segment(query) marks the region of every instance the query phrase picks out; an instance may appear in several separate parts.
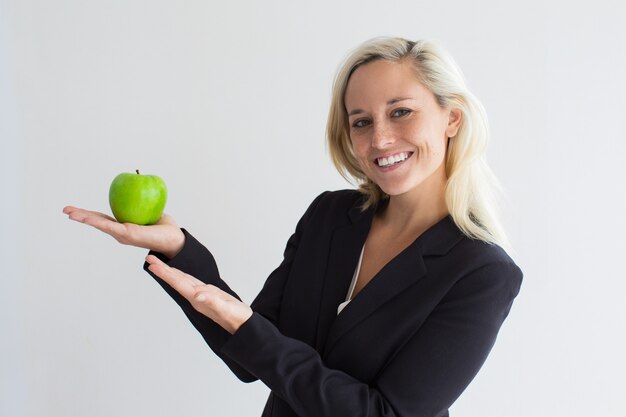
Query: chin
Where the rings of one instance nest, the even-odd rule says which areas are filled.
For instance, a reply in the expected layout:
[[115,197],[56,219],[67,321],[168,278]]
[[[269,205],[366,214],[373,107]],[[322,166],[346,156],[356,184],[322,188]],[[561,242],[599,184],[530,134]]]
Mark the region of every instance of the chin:
[[396,196],[404,194],[410,191],[412,187],[404,186],[398,186],[400,185],[392,186],[384,186],[384,187],[379,185],[379,186],[384,193],[390,196]]

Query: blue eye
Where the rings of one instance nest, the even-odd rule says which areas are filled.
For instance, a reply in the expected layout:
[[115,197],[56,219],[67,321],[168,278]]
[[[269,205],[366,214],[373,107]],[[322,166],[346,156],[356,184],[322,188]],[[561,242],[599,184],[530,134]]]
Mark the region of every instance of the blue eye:
[[364,127],[370,122],[366,119],[361,119],[356,121],[351,125],[355,128],[359,128]]
[[412,112],[408,109],[396,109],[392,114],[392,116],[397,117],[402,117]]

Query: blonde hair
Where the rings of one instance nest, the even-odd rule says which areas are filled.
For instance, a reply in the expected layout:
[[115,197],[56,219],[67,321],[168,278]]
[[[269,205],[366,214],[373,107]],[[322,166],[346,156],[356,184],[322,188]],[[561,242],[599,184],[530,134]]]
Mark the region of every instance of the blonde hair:
[[492,244],[496,244],[508,251],[512,248],[500,222],[496,192],[502,192],[502,187],[486,163],[486,148],[489,138],[489,127],[486,113],[481,103],[467,88],[462,72],[450,55],[434,42],[426,40],[411,41],[401,38],[378,37],[367,41],[354,50],[345,60],[335,77],[326,131],[328,149],[333,163],[341,175],[350,182],[356,181],[361,192],[367,197],[361,208],[363,210],[389,197],[373,182],[362,171],[352,149],[344,98],[349,78],[358,67],[376,60],[400,61],[409,60],[414,66],[417,79],[432,93],[442,108],[451,107],[460,109],[463,113],[461,123],[456,135],[449,139],[445,162],[447,178],[445,197],[448,210],[455,223],[466,236]]

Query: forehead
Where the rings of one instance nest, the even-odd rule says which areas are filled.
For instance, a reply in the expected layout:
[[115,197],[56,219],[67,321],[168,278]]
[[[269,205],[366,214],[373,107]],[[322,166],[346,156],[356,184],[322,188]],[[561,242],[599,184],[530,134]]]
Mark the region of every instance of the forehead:
[[397,62],[385,60],[377,60],[357,68],[351,76],[348,82],[344,98],[345,105],[348,112],[353,108],[381,102],[386,102],[390,99],[401,97],[410,97],[418,100],[433,94],[421,84],[418,79],[413,66],[410,62],[404,61]]

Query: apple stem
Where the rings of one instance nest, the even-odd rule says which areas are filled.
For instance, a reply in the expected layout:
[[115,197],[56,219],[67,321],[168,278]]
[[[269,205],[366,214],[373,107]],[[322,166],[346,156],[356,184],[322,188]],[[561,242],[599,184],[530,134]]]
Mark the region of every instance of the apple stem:
[[139,175],[140,174],[138,169],[136,169],[136,173]]

